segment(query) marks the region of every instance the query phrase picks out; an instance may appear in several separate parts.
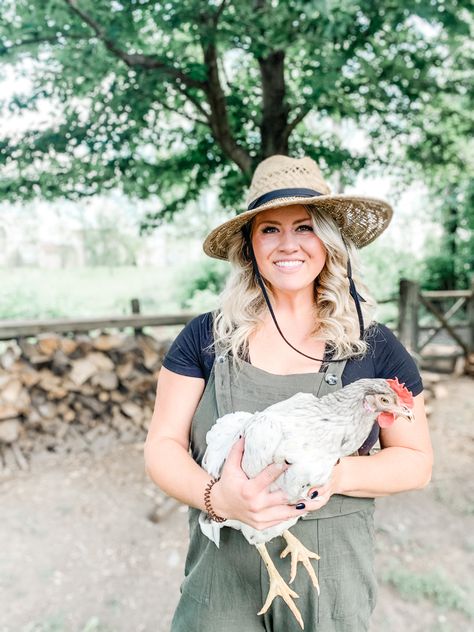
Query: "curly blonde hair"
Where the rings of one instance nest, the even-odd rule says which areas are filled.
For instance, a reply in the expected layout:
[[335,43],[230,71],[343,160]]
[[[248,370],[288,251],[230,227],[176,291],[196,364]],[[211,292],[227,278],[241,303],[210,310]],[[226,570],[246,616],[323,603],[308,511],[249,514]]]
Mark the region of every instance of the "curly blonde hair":
[[[367,350],[367,342],[360,339],[359,323],[355,304],[349,292],[349,282],[347,276],[347,261],[349,252],[353,278],[359,291],[365,299],[361,304],[364,321],[366,327],[371,323],[376,304],[358,275],[360,268],[358,253],[354,245],[346,240],[347,250],[337,224],[329,215],[319,211],[316,206],[304,205],[311,217],[315,233],[322,240],[327,253],[325,265],[314,283],[315,308],[317,316],[312,334],[320,340],[324,340],[334,359],[364,355]],[[238,363],[240,357],[246,352],[249,337],[262,321],[267,308],[262,292],[255,278],[251,261],[245,251],[242,233],[238,232],[232,238],[229,247],[228,256],[232,269],[220,298],[220,308],[215,314],[213,330],[215,343],[223,353],[231,353],[234,360]],[[272,290],[266,282],[265,286],[271,298]]]

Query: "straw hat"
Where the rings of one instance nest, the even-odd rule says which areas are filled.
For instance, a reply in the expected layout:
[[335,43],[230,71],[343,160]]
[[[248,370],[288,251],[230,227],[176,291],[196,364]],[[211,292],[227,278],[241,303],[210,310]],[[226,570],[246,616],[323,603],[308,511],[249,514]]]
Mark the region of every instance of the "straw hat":
[[205,253],[214,258],[226,260],[230,238],[258,213],[266,209],[283,207],[295,204],[310,204],[331,215],[340,228],[342,234],[360,248],[372,242],[386,229],[392,217],[393,211],[390,205],[380,199],[348,195],[333,195],[323,178],[317,163],[308,157],[298,159],[280,155],[275,155],[266,159],[258,165],[254,173],[247,198],[247,210],[217,227],[206,238],[203,245]]

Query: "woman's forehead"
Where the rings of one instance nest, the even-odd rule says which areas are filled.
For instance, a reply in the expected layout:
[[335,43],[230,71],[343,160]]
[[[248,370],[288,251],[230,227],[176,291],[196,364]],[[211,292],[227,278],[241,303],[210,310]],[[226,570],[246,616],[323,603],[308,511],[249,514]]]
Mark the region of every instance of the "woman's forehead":
[[275,220],[279,222],[288,220],[291,221],[310,219],[310,215],[307,209],[302,204],[294,204],[296,205],[286,206],[281,208],[269,209],[262,211],[255,216],[255,223],[259,224],[263,222]]

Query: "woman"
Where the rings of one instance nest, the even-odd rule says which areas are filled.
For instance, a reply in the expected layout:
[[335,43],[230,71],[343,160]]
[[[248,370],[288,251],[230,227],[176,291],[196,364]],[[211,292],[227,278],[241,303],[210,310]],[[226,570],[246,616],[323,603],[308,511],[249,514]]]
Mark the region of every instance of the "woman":
[[[282,600],[276,599],[265,614],[257,616],[268,592],[268,580],[259,556],[238,531],[224,527],[219,549],[198,530],[199,511],[207,511],[213,519],[232,518],[262,529],[309,511],[291,530],[313,551],[325,551],[316,569],[322,590],[319,598],[304,573],[299,573],[293,585],[307,631],[365,631],[375,602],[376,585],[373,568],[373,498],[426,486],[431,476],[432,454],[424,409],[421,378],[412,359],[386,327],[370,322],[374,303],[358,279],[364,298],[357,291],[351,270],[356,270],[356,250],[376,238],[386,228],[392,215],[389,205],[374,199],[331,195],[314,160],[274,156],[258,165],[251,183],[248,210],[213,230],[204,243],[206,254],[231,261],[233,268],[217,313],[200,315],[185,327],[166,356],[158,383],[156,404],[145,447],[146,471],[161,489],[190,507],[190,543],[180,601],[172,623],[172,631],[299,631],[298,624]],[[268,487],[283,471],[275,463],[250,480],[240,468],[244,440],[235,443],[217,483],[201,467],[206,433],[220,415],[237,410],[254,412],[303,390],[321,396],[363,377],[399,378],[414,393],[415,424],[398,423],[380,432],[381,451],[368,455],[378,436],[378,425],[356,455],[341,459],[327,485],[312,490],[314,499],[289,506],[281,492],[269,492]],[[267,546],[282,575],[289,577],[288,560],[278,560],[281,543]]]

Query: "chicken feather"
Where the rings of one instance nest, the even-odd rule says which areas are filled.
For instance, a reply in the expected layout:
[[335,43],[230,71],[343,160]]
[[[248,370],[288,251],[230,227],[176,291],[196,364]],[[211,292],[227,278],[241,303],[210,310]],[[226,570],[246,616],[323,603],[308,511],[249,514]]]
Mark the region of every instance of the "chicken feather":
[[[286,462],[291,465],[270,487],[271,492],[281,488],[287,495],[291,505],[306,497],[311,487],[324,485],[330,478],[332,470],[338,459],[353,453],[363,444],[379,415],[383,412],[411,417],[410,407],[403,405],[386,379],[361,379],[333,393],[320,397],[307,393],[299,393],[253,414],[241,411],[228,414],[218,419],[206,435],[207,447],[201,466],[213,476],[218,478],[232,446],[241,436],[245,436],[245,447],[241,467],[250,479],[256,476],[269,464]],[[227,520],[221,524],[211,521],[206,513],[202,512],[199,519],[202,532],[219,546],[219,531],[225,526],[241,530],[244,536],[251,544],[264,543],[279,535],[295,523],[299,517],[284,521],[268,529],[258,530],[237,520]]]

